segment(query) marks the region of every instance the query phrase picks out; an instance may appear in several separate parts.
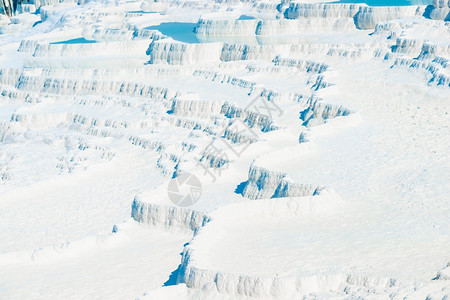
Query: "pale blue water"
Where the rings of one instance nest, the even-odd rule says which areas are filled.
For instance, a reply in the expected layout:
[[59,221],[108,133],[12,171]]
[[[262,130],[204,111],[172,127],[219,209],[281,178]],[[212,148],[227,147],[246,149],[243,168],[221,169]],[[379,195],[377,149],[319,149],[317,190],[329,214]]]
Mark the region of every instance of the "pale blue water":
[[245,15],[241,15],[237,20],[251,20],[255,19],[254,17]]
[[164,35],[171,37],[175,40],[187,43],[200,43],[194,32],[194,29],[197,23],[169,22],[167,23],[162,23],[159,25],[146,27],[145,29],[156,30],[160,31]]
[[92,43],[96,43],[96,41],[92,40],[87,40],[84,38],[77,38],[75,39],[70,39],[70,40],[54,42],[50,43],[51,44],[75,44]]
[[148,12],[141,10],[137,11],[128,11],[125,13],[134,13],[139,14],[137,13],[148,14],[155,14],[158,12]]
[[398,6],[419,5],[428,5],[432,3],[432,0],[343,0],[339,1],[331,2],[332,3],[364,3],[370,6]]

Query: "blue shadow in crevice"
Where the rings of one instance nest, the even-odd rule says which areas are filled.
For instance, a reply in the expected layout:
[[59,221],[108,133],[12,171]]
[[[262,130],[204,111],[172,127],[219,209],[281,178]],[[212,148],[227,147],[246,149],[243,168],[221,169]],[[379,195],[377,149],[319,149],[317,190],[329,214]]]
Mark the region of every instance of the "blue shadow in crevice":
[[236,188],[234,192],[237,194],[241,194],[242,195],[244,189],[247,184],[247,181],[243,181],[245,182],[241,182]]
[[181,264],[180,264],[175,271],[174,271],[170,274],[169,279],[162,285],[165,286],[172,286],[177,284],[177,280],[179,272],[180,266],[181,268]]

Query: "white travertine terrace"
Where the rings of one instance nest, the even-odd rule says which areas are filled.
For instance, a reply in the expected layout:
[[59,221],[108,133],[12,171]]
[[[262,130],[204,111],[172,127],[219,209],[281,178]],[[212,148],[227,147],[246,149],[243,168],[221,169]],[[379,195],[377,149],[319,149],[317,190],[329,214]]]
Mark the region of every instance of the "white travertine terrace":
[[[447,299],[450,295],[449,183],[450,171],[449,109],[450,59],[449,0],[435,0],[428,5],[378,6],[327,1],[242,0],[36,1],[20,5],[13,17],[0,16],[0,241],[0,299],[99,299],[366,299]],[[180,184],[178,193],[199,193],[193,207],[177,207],[168,196],[169,182],[186,171],[200,180],[201,188]]]

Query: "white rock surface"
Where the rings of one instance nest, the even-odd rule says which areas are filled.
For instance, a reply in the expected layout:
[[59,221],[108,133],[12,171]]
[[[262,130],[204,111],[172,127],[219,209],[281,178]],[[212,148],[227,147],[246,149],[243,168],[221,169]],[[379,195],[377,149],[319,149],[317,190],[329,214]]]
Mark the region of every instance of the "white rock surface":
[[[0,17],[0,253],[0,299],[326,299],[445,299],[450,296],[449,257],[450,142],[449,138],[450,36],[448,21],[449,1],[434,1],[432,5],[373,6],[322,1],[234,0],[78,1],[26,3],[14,18]],[[169,195],[193,195],[193,207],[176,207]],[[185,171],[197,177],[202,186],[191,186],[179,181],[175,192],[172,180],[181,180]]]

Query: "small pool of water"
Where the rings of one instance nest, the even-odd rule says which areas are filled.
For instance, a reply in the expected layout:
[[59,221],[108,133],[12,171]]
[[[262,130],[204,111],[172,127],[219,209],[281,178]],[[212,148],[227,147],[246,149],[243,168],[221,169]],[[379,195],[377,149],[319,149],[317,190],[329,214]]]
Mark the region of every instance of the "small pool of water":
[[255,19],[254,17],[246,15],[242,15],[236,20],[251,20]]
[[166,23],[162,23],[159,25],[151,26],[144,28],[151,30],[156,30],[160,31],[163,35],[169,36],[175,40],[187,43],[200,43],[200,42],[194,32],[194,29],[197,23],[170,22]]
[[77,44],[92,43],[96,43],[96,41],[94,40],[86,40],[86,39],[82,37],[83,38],[77,38],[64,41],[53,42],[49,44]]
[[364,3],[370,6],[399,6],[420,5],[427,5],[432,4],[432,0],[343,0],[339,1],[331,2],[332,3]]
[[126,13],[135,14],[155,14],[158,12],[152,12],[154,11],[149,12],[141,10],[137,10],[139,11],[126,11]]

